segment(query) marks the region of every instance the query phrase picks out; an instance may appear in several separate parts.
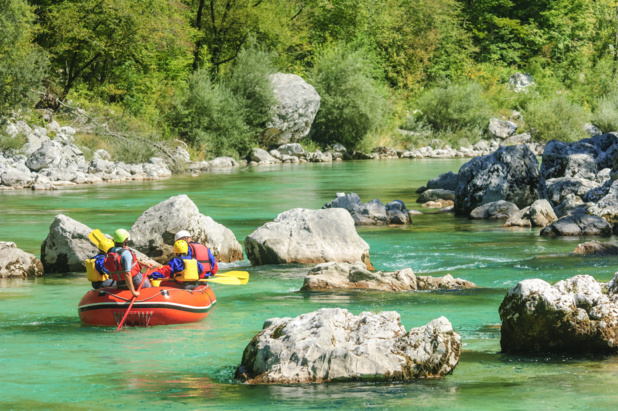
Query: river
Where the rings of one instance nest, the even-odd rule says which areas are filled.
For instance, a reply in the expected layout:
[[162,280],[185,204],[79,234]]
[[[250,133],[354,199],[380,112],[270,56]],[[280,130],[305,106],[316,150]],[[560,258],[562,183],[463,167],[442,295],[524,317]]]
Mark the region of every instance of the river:
[[[245,286],[212,285],[218,300],[216,308],[203,323],[145,328],[130,328],[116,334],[108,329],[81,325],[77,313],[77,302],[90,287],[84,274],[50,275],[35,279],[0,279],[0,409],[194,409],[210,407],[220,410],[251,409],[447,409],[451,410],[506,409],[615,409],[618,399],[618,361],[615,357],[515,356],[501,354],[498,308],[507,290],[525,278],[541,278],[552,283],[579,274],[590,274],[600,281],[609,281],[616,270],[615,258],[576,257],[568,254],[585,238],[547,238],[538,236],[538,229],[504,229],[501,222],[471,221],[417,207],[415,190],[440,173],[457,170],[466,161],[461,159],[335,162],[331,164],[290,164],[242,169],[196,177],[178,176],[162,181],[74,187],[51,192],[16,191],[0,192],[0,241],[13,241],[24,250],[38,255],[55,215],[62,213],[106,233],[120,227],[129,228],[144,210],[172,196],[186,193],[204,213],[232,230],[241,244],[247,235],[282,212],[295,207],[318,208],[335,197],[335,192],[357,192],[365,202],[378,197],[385,203],[396,199],[424,212],[407,227],[358,227],[358,232],[370,245],[371,260],[378,271],[411,267],[417,274],[438,276],[448,273],[474,282],[482,288],[466,291],[398,293],[366,292],[299,292],[307,267],[291,266],[250,267],[248,261],[231,265],[251,272],[251,281]],[[344,383],[313,385],[249,386],[233,382],[234,371],[246,346],[268,318],[300,315],[324,307],[343,307],[355,314],[365,311],[399,311],[405,329],[421,326],[444,314],[464,341],[461,359],[453,374],[442,379],[399,384]]]

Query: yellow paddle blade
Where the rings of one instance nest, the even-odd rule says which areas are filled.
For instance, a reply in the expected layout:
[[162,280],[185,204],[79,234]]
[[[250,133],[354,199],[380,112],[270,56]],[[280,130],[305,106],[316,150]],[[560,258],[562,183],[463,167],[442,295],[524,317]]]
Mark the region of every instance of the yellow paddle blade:
[[223,277],[219,278],[215,277],[216,278],[211,278],[201,279],[198,281],[203,282],[209,282],[222,284],[233,285],[241,285],[246,284],[240,281],[240,279],[233,277]]
[[106,239],[105,235],[98,229],[96,229],[89,233],[88,238],[98,247],[101,242]]
[[229,271],[231,272],[219,273],[215,274],[215,277],[236,278],[240,280],[242,285],[246,284],[249,280],[249,273],[245,271]]

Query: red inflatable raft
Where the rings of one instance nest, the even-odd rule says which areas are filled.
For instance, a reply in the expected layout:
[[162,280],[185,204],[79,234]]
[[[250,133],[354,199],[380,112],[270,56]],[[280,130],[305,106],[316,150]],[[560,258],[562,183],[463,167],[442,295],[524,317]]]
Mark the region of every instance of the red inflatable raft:
[[[201,321],[206,318],[215,305],[216,299],[213,291],[206,283],[193,290],[169,287],[153,287],[140,290],[140,295],[135,301],[127,318],[125,325],[132,326],[150,326],[189,323]],[[101,326],[117,326],[125,314],[133,297],[129,290],[121,290],[114,288],[103,288],[89,291],[80,301],[78,306],[79,316],[82,322],[90,325]]]

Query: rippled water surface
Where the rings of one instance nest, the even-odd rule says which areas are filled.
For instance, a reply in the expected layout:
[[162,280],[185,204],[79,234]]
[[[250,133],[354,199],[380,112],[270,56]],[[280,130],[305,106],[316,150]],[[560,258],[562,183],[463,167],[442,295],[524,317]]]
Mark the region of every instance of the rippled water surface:
[[[552,239],[538,237],[538,230],[502,228],[499,222],[475,222],[417,207],[415,190],[430,178],[447,171],[457,171],[465,160],[395,160],[321,164],[281,165],[190,177],[175,177],[164,181],[76,187],[50,192],[13,191],[0,193],[0,241],[13,241],[24,250],[37,254],[55,215],[61,213],[108,233],[119,227],[129,228],[145,209],[176,194],[188,194],[202,212],[231,229],[239,241],[279,213],[295,207],[319,208],[338,192],[357,192],[365,202],[378,197],[385,203],[397,198],[424,212],[408,227],[362,227],[357,230],[370,245],[371,259],[377,270],[391,270],[410,267],[418,274],[443,275],[447,273],[475,282],[481,289],[453,292],[384,293],[380,292],[306,293],[299,292],[307,267],[250,267],[247,262],[235,265],[251,272],[251,282],[245,286],[213,285],[219,303],[206,320],[198,324],[128,329],[115,334],[108,329],[82,325],[77,315],[77,302],[90,286],[83,274],[50,275],[39,279],[0,280],[0,409],[96,409],[119,408],[142,409],[195,409],[209,407],[220,409],[281,409],[366,408],[389,409],[615,409],[618,402],[618,360],[613,357],[521,357],[500,354],[498,308],[507,290],[524,278],[540,278],[553,282],[579,274],[590,274],[600,281],[608,281],[616,270],[616,259],[576,257],[568,255],[584,238]],[[464,350],[455,373],[442,379],[400,384],[345,383],[316,385],[245,386],[231,381],[245,347],[267,318],[297,315],[324,307],[343,307],[356,314],[366,310],[398,310],[406,329],[419,326],[444,314],[463,337]]]

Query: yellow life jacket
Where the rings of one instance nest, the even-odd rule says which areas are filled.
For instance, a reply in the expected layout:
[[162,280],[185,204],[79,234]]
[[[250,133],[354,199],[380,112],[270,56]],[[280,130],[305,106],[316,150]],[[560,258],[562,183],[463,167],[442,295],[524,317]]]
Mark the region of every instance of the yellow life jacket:
[[95,282],[100,282],[109,279],[109,276],[104,274],[103,275],[98,272],[95,265],[96,263],[96,259],[87,259],[85,262],[87,277],[88,281]]
[[183,271],[174,274],[174,279],[180,282],[194,282],[199,280],[199,274],[197,264],[197,260],[193,259],[183,259],[185,267]]

